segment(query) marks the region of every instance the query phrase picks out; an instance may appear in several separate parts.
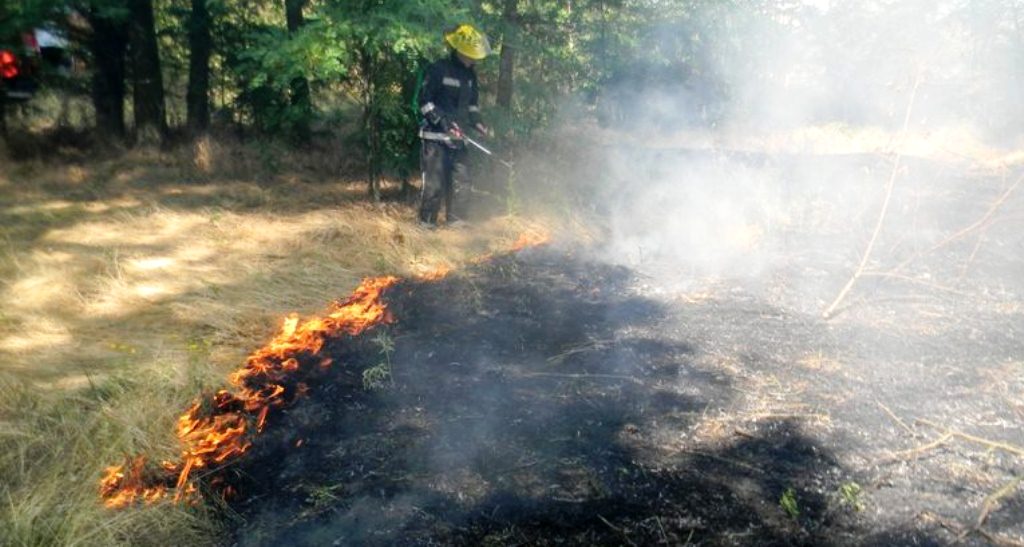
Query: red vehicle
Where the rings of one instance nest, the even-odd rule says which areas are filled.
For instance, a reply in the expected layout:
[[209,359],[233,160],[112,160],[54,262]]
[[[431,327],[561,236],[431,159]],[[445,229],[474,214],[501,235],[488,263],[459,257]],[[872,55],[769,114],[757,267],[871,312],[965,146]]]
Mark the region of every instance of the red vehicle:
[[67,41],[57,31],[44,28],[38,28],[20,35],[21,47],[6,49],[0,48],[0,89],[9,101],[24,101],[30,99],[36,92],[41,69],[44,65],[62,68],[65,64]]

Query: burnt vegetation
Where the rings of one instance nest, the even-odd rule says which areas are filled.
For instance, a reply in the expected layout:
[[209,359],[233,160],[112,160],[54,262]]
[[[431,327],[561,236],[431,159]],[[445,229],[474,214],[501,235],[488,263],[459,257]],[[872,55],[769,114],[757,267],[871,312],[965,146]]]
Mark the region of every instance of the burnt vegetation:
[[[395,327],[394,388],[381,392],[361,391],[357,366],[342,373],[289,415],[260,445],[238,474],[250,496],[236,508],[247,521],[236,536],[241,544],[305,543],[438,544],[641,544],[740,539],[768,544],[812,543],[848,530],[842,511],[829,507],[827,493],[837,487],[844,474],[829,453],[783,418],[764,425],[762,430],[685,451],[683,437],[704,415],[735,404],[731,377],[695,364],[696,342],[680,328],[678,311],[631,290],[636,281],[628,270],[574,259],[555,251],[527,251],[522,257],[506,257],[431,285],[408,283],[393,290],[390,299],[401,322]],[[778,504],[784,490],[799,487],[799,514],[791,518]],[[378,357],[371,341],[345,361],[372,365]]]
[[[968,521],[972,511],[940,501],[959,498],[932,474],[965,455],[955,450],[908,470],[906,462],[937,454],[902,452],[902,447],[932,433],[919,423],[907,437],[879,415],[891,405],[904,410],[912,388],[926,371],[908,371],[883,386],[886,365],[875,360],[871,348],[848,345],[816,316],[780,308],[736,287],[729,297],[696,301],[651,296],[644,277],[630,270],[580,258],[572,251],[551,249],[503,257],[435,283],[403,283],[387,296],[400,321],[392,328],[394,387],[380,391],[363,391],[359,371],[380,361],[380,347],[371,341],[335,349],[348,364],[258,441],[251,458],[232,473],[246,499],[231,505],[240,520],[234,539],[239,545],[302,544],[616,545],[675,544],[939,544],[950,540],[929,511],[936,508]],[[843,366],[864,367],[867,378],[851,378],[825,360],[808,360],[808,349],[848,356]],[[989,461],[990,470],[1011,477],[1016,464],[1004,454]],[[1015,531],[1019,524],[1003,517],[990,525]],[[931,338],[911,341],[918,349]]]

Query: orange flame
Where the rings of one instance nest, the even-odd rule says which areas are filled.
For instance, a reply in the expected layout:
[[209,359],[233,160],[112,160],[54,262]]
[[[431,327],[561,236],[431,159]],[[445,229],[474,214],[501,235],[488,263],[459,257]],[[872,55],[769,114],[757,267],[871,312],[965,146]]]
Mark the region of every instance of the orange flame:
[[542,232],[525,232],[512,244],[511,251],[515,252],[522,250],[528,247],[538,246],[547,243],[550,239],[549,234]]
[[219,466],[238,458],[252,446],[252,438],[263,430],[272,408],[285,406],[306,393],[309,385],[299,380],[331,364],[331,360],[318,355],[329,338],[342,334],[355,336],[376,325],[394,322],[382,297],[383,291],[397,282],[397,277],[366,278],[346,301],[333,306],[326,316],[301,322],[294,313],[286,319],[281,331],[268,345],[249,356],[242,368],[229,376],[235,391],[220,390],[207,400],[194,403],[178,420],[177,435],[183,446],[180,463],[166,462],[158,469],[149,469],[145,456],[136,456],[124,465],[108,467],[100,483],[100,493],[107,507],[115,508],[128,506],[138,501],[152,503],[166,497],[173,487],[175,501],[192,497],[197,488],[191,474],[196,470]]
[[420,273],[417,274],[417,279],[424,281],[436,281],[444,278],[451,272],[451,268],[445,265],[439,265]]
[[[284,406],[307,394],[309,387],[302,379],[333,364],[331,359],[318,355],[329,338],[342,334],[355,336],[376,325],[390,323],[394,320],[382,299],[382,292],[399,280],[393,276],[365,279],[346,301],[336,304],[325,317],[301,321],[295,313],[286,318],[279,334],[268,344],[248,357],[243,367],[228,376],[236,391],[220,390],[207,400],[194,403],[178,420],[177,435],[183,446],[180,463],[164,462],[157,468],[148,465],[144,455],[129,459],[124,465],[108,467],[100,483],[100,495],[108,508],[122,508],[137,502],[152,503],[166,498],[173,489],[175,501],[194,500],[198,489],[192,476],[194,470],[221,466],[240,457],[252,446],[252,438],[264,429],[272,408]],[[542,232],[522,233],[511,247],[511,252],[547,243],[550,236]],[[451,269],[440,265],[419,278],[433,282],[447,276]],[[229,498],[235,490],[215,476],[209,486],[219,488],[222,497]],[[472,262],[481,263],[494,257],[489,253]]]

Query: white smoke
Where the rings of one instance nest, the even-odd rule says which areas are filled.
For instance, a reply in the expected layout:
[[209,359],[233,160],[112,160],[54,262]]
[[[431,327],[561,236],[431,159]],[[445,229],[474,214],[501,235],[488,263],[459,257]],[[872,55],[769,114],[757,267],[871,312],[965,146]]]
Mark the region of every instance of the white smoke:
[[[1006,182],[996,174],[1021,162],[1020,139],[1024,108],[1017,98],[1024,87],[1024,34],[1016,21],[1024,21],[1024,9],[1012,2],[944,2],[794,2],[789,9],[737,7],[719,15],[714,29],[700,28],[705,66],[689,74],[684,83],[658,81],[644,88],[633,82],[610,91],[625,111],[616,113],[607,129],[595,129],[606,143],[588,156],[604,183],[597,192],[608,234],[604,255],[612,260],[656,269],[675,279],[720,275],[756,281],[791,267],[792,257],[821,257],[821,272],[803,288],[817,305],[839,286],[859,259],[875,223],[896,158],[900,157],[893,199],[875,258],[881,268],[939,241],[981,213]],[[693,24],[666,20],[648,33],[657,40],[674,40],[672,29],[691,29]],[[965,197],[951,210],[940,194],[963,191]]]

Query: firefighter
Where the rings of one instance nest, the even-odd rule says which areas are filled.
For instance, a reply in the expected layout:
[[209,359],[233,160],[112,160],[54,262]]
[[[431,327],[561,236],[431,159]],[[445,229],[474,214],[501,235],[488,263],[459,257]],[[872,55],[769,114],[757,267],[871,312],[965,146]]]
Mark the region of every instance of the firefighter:
[[421,223],[430,227],[436,226],[442,202],[445,206],[445,216],[448,226],[463,224],[469,180],[466,145],[462,139],[464,130],[474,129],[486,135],[491,133],[482,122],[479,105],[479,93],[474,64],[488,55],[491,50],[486,36],[469,24],[461,24],[443,34],[450,51],[448,57],[436,61],[427,68],[420,91],[418,103],[423,120],[420,130],[421,151],[422,188],[419,216]]

